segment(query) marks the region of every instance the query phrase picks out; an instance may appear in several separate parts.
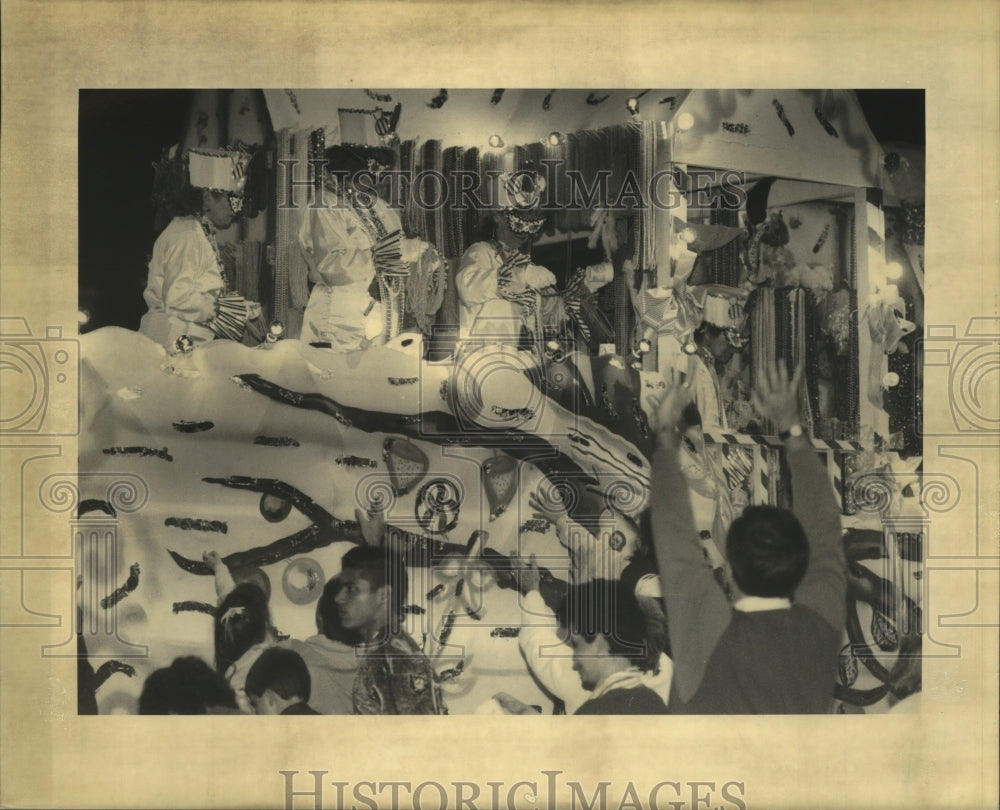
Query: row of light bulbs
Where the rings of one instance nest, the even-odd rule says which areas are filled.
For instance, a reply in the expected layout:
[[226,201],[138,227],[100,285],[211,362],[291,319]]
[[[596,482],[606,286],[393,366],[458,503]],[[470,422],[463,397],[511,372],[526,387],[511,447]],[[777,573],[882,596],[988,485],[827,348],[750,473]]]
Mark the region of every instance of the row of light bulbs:
[[[676,129],[682,131],[690,130],[694,126],[695,118],[691,113],[684,112],[677,116],[675,123]],[[552,131],[547,137],[545,142],[550,146],[559,146],[565,143],[566,135],[558,131]],[[493,133],[488,140],[488,144],[491,148],[498,149],[504,148],[506,142],[499,133]],[[633,116],[638,115],[638,99],[633,97],[626,100],[630,112]]]

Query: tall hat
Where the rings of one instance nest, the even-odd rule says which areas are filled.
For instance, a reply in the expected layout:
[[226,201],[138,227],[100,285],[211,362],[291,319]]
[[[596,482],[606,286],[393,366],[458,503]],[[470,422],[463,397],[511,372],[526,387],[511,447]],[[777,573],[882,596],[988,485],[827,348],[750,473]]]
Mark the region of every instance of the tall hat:
[[746,321],[745,303],[747,296],[746,291],[736,288],[723,285],[711,284],[697,288],[704,294],[702,320],[724,330],[727,339],[734,348],[741,349],[746,343],[744,332]]
[[546,185],[545,178],[529,168],[514,172],[506,172],[500,175],[497,191],[497,209],[503,211],[511,230],[519,234],[533,236],[540,232],[545,223],[545,214],[541,207],[541,197]]
[[243,197],[247,180],[247,170],[252,157],[250,153],[241,149],[237,150],[218,149],[214,150],[190,149],[188,153],[188,165],[189,181],[192,186],[226,194],[234,213],[238,214],[242,211]]

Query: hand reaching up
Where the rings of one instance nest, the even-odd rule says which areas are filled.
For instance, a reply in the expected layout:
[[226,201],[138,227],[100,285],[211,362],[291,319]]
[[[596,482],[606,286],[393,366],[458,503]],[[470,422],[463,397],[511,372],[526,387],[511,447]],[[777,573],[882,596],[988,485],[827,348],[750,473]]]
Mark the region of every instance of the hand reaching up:
[[223,564],[221,557],[216,550],[206,550],[203,554],[203,562],[214,572],[219,566]]
[[777,432],[781,433],[800,422],[798,394],[802,373],[802,367],[798,368],[790,378],[784,363],[773,362],[766,365],[758,376],[757,385],[752,398],[752,404],[759,413],[772,422]]
[[518,584],[518,589],[523,596],[540,588],[540,574],[537,564],[535,554],[531,554],[527,561],[515,551],[511,551],[510,556],[512,569]]
[[[692,401],[688,382],[681,383],[681,374],[673,369],[668,369],[664,374],[667,389],[665,393],[652,399],[654,403],[650,423],[654,431],[662,435],[677,432],[678,436],[690,427],[683,417],[685,410]],[[691,379],[690,374],[687,379]]]
[[359,525],[363,539],[369,546],[380,547],[385,544],[386,521],[385,512],[380,503],[372,502],[366,510],[355,508],[355,518]]

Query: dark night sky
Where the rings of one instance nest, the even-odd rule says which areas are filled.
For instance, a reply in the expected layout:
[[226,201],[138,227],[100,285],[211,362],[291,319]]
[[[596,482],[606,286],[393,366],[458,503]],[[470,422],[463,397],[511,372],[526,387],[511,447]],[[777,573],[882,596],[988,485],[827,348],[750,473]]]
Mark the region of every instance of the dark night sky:
[[[80,92],[79,123],[79,304],[92,314],[86,331],[110,324],[137,330],[145,306],[142,300],[144,265],[153,240],[153,211],[149,199],[153,165],[164,147],[177,143],[183,135],[193,91],[152,90],[130,91],[84,91]],[[925,103],[923,90],[856,90],[872,131],[880,142],[904,142],[923,147],[925,136]]]

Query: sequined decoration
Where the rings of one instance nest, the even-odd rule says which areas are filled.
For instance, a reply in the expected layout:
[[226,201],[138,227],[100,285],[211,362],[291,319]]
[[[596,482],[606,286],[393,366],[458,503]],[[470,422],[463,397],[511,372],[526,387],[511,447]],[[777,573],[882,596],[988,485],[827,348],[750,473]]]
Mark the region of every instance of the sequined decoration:
[[109,595],[100,599],[100,605],[102,609],[107,609],[112,607],[120,601],[136,590],[139,584],[140,568],[139,563],[133,563],[130,567],[130,573],[124,585],[118,588]]
[[335,463],[346,468],[369,468],[374,469],[378,467],[378,463],[373,459],[353,455],[349,455],[335,458]]
[[438,95],[432,98],[427,104],[428,107],[432,109],[441,109],[447,101],[449,96],[447,89],[441,89]]
[[823,127],[827,134],[838,139],[839,135],[836,129],[827,118],[819,107],[814,108],[814,113],[817,119]]
[[284,91],[289,100],[296,112],[296,113],[301,115],[301,109],[296,95],[293,90],[289,89],[285,89]]
[[831,228],[831,223],[826,223],[821,233],[811,251],[816,255],[822,249],[828,238]]
[[147,447],[135,446],[121,447],[117,446],[103,449],[103,453],[107,455],[137,455],[141,457],[155,457],[169,462],[173,462],[173,458],[169,453],[167,448],[157,449]]
[[279,437],[271,437],[263,435],[257,435],[252,442],[256,445],[279,447],[300,447],[300,442],[292,437],[285,436]]
[[179,602],[174,602],[172,608],[173,613],[190,612],[197,612],[213,616],[217,607],[208,603],[197,601],[181,601]]
[[205,421],[197,422],[184,420],[172,423],[173,429],[179,432],[186,433],[191,433],[202,432],[210,430],[214,427],[214,423],[210,421]]
[[772,103],[780,120],[785,127],[789,135],[790,136],[794,136],[795,132],[794,128],[788,118],[786,114],[783,106],[779,100],[775,98],[776,99],[772,99]]
[[854,653],[850,644],[846,644],[841,650],[839,655],[838,668],[839,679],[843,685],[850,687],[856,682],[859,674],[859,664],[857,656]]
[[164,526],[178,528],[182,530],[190,530],[206,532],[215,532],[224,534],[228,533],[228,525],[225,521],[209,520],[194,518],[172,517],[167,517],[164,522]]

